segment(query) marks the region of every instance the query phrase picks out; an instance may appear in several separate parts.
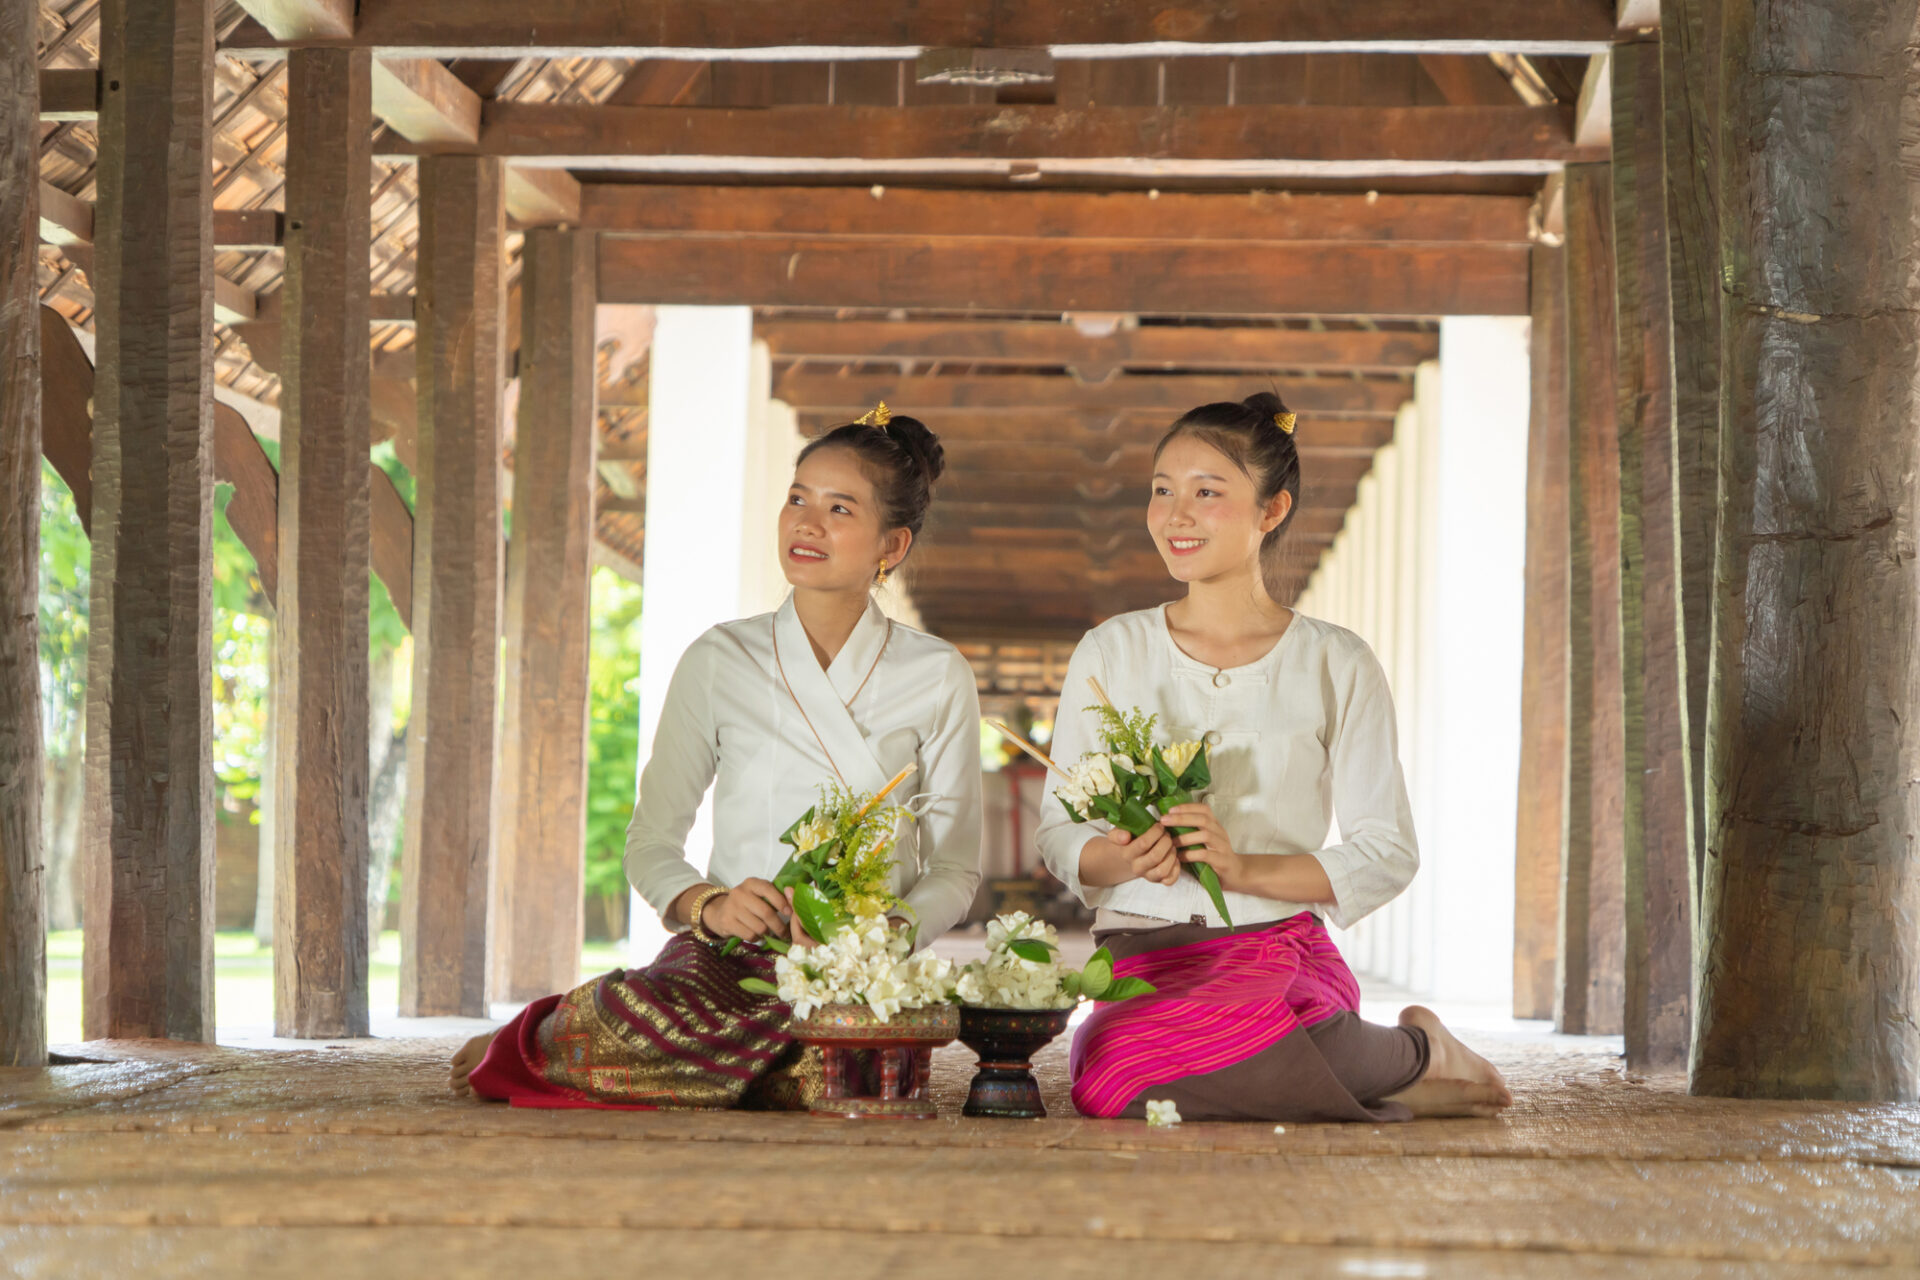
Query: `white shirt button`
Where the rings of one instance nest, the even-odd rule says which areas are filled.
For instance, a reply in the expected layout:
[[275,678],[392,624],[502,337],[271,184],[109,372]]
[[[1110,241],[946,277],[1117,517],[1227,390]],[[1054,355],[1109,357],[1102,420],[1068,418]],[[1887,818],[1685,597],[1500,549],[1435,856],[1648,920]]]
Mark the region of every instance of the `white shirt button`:
[[1204,734],[1204,740],[1208,746],[1216,746],[1222,741],[1222,736],[1220,732],[1216,730],[1210,730]]
[[1213,685],[1218,688],[1223,688],[1228,686],[1231,682],[1230,676],[1224,671],[1219,671],[1212,678]]

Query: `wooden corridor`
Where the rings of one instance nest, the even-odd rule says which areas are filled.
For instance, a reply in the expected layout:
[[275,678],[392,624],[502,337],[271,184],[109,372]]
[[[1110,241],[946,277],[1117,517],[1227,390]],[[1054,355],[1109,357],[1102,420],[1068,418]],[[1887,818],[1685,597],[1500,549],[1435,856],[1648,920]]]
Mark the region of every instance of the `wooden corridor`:
[[1051,1046],[1039,1071],[1053,1118],[1029,1123],[959,1117],[973,1054],[953,1045],[935,1059],[942,1118],[928,1123],[853,1123],[794,1116],[533,1111],[451,1098],[443,1080],[454,1040],[395,1040],[254,1051],[142,1042],[90,1042],[83,1051],[99,1063],[0,1071],[0,1273],[28,1280],[89,1274],[253,1276],[299,1272],[351,1278],[609,1273],[971,1278],[999,1274],[1069,1277],[1245,1276],[1796,1278],[1920,1274],[1920,1107],[1688,1098],[1680,1074],[1626,1075],[1614,1040],[1539,1036],[1474,1041],[1507,1074],[1519,1101],[1503,1119],[1380,1126],[1146,1125],[1066,1118],[1063,1041]]

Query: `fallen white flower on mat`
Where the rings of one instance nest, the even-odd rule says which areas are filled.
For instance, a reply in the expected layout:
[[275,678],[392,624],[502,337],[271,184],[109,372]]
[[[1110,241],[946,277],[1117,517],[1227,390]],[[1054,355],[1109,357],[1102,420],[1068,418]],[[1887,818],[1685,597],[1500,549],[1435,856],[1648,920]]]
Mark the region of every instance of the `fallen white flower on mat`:
[[1174,1100],[1148,1100],[1145,1105],[1147,1123],[1149,1127],[1170,1127],[1182,1123]]
[[1276,1134],[1284,1134],[1286,1130],[1284,1125],[1276,1125],[1273,1131]]

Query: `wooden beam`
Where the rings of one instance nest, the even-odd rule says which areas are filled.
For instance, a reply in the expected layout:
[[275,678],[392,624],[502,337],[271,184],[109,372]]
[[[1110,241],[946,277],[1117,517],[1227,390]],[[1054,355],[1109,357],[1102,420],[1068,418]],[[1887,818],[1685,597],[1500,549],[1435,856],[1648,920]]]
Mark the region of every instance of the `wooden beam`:
[[[1093,540],[1106,541],[1116,536],[1145,536],[1142,513],[1144,504],[1135,493],[1132,507],[1092,507],[1062,502],[1049,507],[960,501],[943,491],[931,509],[927,525],[928,536],[938,541],[962,541],[1001,537],[1029,537],[1036,533],[1049,531],[1076,537],[1083,533]],[[1308,507],[1302,504],[1294,518],[1287,535],[1317,540],[1338,535],[1346,514],[1346,507]]]
[[1528,199],[1514,196],[1307,194],[1267,191],[1240,193],[945,190],[910,188],[762,187],[589,183],[582,189],[580,224],[608,232],[853,236],[1065,238],[1254,242],[1361,242],[1529,244]]
[[1516,834],[1515,931],[1513,1013],[1516,1018],[1547,1019],[1554,1017],[1556,956],[1561,934],[1560,897],[1565,838],[1568,753],[1568,632],[1569,533],[1566,275],[1562,248],[1543,245],[1534,251],[1533,285],[1535,300],[1531,326],[1532,401],[1529,426],[1520,764]]
[[[976,453],[983,446],[999,444],[1052,444],[1073,446],[1092,458],[1132,445],[1156,445],[1170,427],[1175,415],[1165,411],[1122,411],[1055,409],[1018,412],[963,409],[940,411],[936,425],[938,435],[952,447],[963,445]],[[1311,441],[1301,442],[1327,454],[1371,453],[1392,439],[1392,418],[1324,418],[1314,425]],[[812,438],[845,423],[848,417],[838,412],[808,410],[798,414],[802,434]]]
[[1695,927],[1701,898],[1701,872],[1707,846],[1705,754],[1718,508],[1720,418],[1721,306],[1719,114],[1721,11],[1719,0],[1670,0],[1661,34],[1670,292],[1673,321],[1673,414],[1678,471],[1682,610],[1688,734],[1688,782],[1693,855],[1691,877]]
[[93,508],[91,470],[94,390],[95,378],[93,365],[65,317],[44,303],[39,310],[41,330],[41,401],[42,447],[44,455],[69,487],[82,527],[91,535]]
[[471,146],[478,140],[482,98],[439,62],[431,59],[387,59],[373,63],[373,112],[399,136],[417,143]]
[[1672,341],[1659,44],[1640,42],[1618,44],[1613,52],[1614,106],[1613,212],[1616,259],[1619,436],[1622,473],[1622,597],[1627,799],[1625,1041],[1629,1068],[1646,1071],[1684,1069],[1691,1041],[1692,917],[1689,889],[1691,856],[1681,639],[1677,456],[1672,409]]
[[[94,367],[66,319],[53,308],[41,306],[43,364],[43,453],[71,490],[83,528],[91,532],[92,504],[91,465]],[[270,604],[277,602],[279,475],[243,416],[229,404],[216,403],[214,410],[213,462],[215,481],[234,486],[225,512],[228,523],[254,557],[263,595]],[[384,472],[369,463],[372,490],[372,568],[381,578],[404,625],[410,626],[412,599],[412,513]],[[277,344],[274,361],[266,366],[278,373]]]
[[41,329],[37,283],[38,171],[40,86],[35,53],[40,6],[30,0],[0,0],[0,367],[9,371],[0,385],[0,602],[0,730],[0,911],[0,1067],[43,1067],[47,1060],[46,983],[46,903],[42,817],[43,744],[37,600],[40,582],[41,440]]
[[38,239],[44,243],[64,246],[78,244],[92,245],[94,232],[94,211],[92,202],[73,196],[45,181],[38,181]]
[[[1118,477],[1090,476],[1064,486],[1054,477],[1032,478],[1015,474],[997,473],[988,476],[976,472],[958,474],[941,482],[939,501],[1021,507],[1065,503],[1084,509],[1130,512],[1137,519],[1144,519],[1144,500],[1140,485]],[[1307,476],[1301,495],[1301,506],[1346,509],[1355,501],[1358,476],[1347,473],[1344,477]]]
[[1419,63],[1452,106],[1493,106],[1510,105],[1521,101],[1512,83],[1487,55],[1420,54]]
[[1617,434],[1613,252],[1608,166],[1582,166],[1568,169],[1566,249],[1570,439],[1569,722],[1568,829],[1562,878],[1560,961],[1555,1026],[1568,1034],[1619,1034],[1624,1024],[1624,695],[1621,683],[1620,470]]
[[83,857],[87,858],[85,972],[88,1036],[213,1039],[213,825],[210,565],[212,374],[207,336],[213,319],[209,99],[213,78],[211,8],[198,0],[108,0],[101,17],[101,72],[108,87],[100,113],[95,287],[97,345],[87,743],[87,796]]
[[[1127,374],[1099,384],[1085,384],[1068,377],[1041,375],[948,376],[833,375],[796,371],[775,380],[774,396],[798,408],[844,412],[850,421],[883,399],[897,412],[932,418],[943,408],[1024,413],[1046,409],[1156,411],[1175,416],[1200,404],[1239,399],[1267,387],[1265,380],[1245,377]],[[1288,406],[1304,417],[1392,417],[1412,395],[1411,383],[1402,379],[1295,378],[1278,388]],[[1311,421],[1302,423],[1303,443]]]
[[[41,242],[60,246],[92,244],[94,233],[94,204],[42,181],[40,185],[39,238]],[[213,237],[216,248],[265,249],[277,247],[283,239],[282,213],[274,210],[213,210]]]
[[213,235],[216,248],[227,249],[266,250],[281,246],[285,238],[284,216],[280,211],[267,209],[231,210],[216,209],[213,213]]
[[1085,334],[1070,324],[1003,322],[760,320],[755,335],[767,341],[774,359],[856,362],[891,360],[986,365],[1063,366],[1085,380],[1099,382],[1119,369],[1253,369],[1407,371],[1439,355],[1436,331],[1322,330],[1161,325],[1117,330],[1101,337]]
[[608,105],[685,105],[693,101],[705,85],[710,84],[711,64],[704,61],[655,58],[638,60],[620,84],[605,100]]
[[97,117],[100,103],[100,75],[97,68],[45,70],[38,73],[39,95],[37,115],[40,120],[54,122],[89,122]]
[[276,639],[275,840],[275,1033],[283,1037],[312,1038],[368,1035],[369,675],[367,646],[370,556],[368,283],[373,71],[368,53],[351,50],[297,50],[289,56],[286,269],[283,306],[290,322],[283,349],[280,504],[281,592]]
[[984,48],[1052,47],[1058,56],[1267,53],[1339,50],[1579,53],[1610,43],[1615,29],[1613,5],[1582,0],[1476,0],[1472,3],[1388,0],[1366,5],[1329,5],[1302,0],[1258,0],[1229,7],[1191,7],[1174,11],[1140,0],[1116,4],[1085,0],[1033,10],[978,0],[946,0],[909,7],[851,6],[824,11],[796,6],[757,6],[749,13],[697,0],[652,5],[644,14],[544,0],[364,0],[353,33],[354,43],[437,56],[723,57],[772,48],[798,58],[912,57],[923,47]]
[[494,728],[496,715],[501,536],[498,486],[502,369],[503,179],[498,161],[447,156],[422,163],[416,306],[420,348],[417,485],[415,523],[413,712],[419,731],[411,751],[402,875],[400,1006],[403,1016],[486,1016],[489,883],[493,849]]
[[1250,253],[1241,245],[1123,241],[886,238],[851,242],[843,238],[703,236],[632,238],[606,235],[601,245],[599,291],[603,302],[1041,312],[1110,311],[1173,315],[1358,315],[1428,317],[1446,314],[1526,314],[1528,250],[1520,246],[1315,245],[1292,252]]
[[523,347],[514,445],[513,536],[508,545],[506,584],[505,683],[496,909],[494,991],[503,1000],[529,1000],[578,985],[583,930],[591,558],[594,517],[596,414],[594,238],[588,231],[529,231],[522,250]]
[[344,38],[354,33],[355,0],[241,0],[241,6],[272,36],[281,40],[297,41]]
[[387,473],[376,465],[369,464],[369,480],[371,495],[371,564],[387,589],[390,601],[406,627],[412,629],[414,544],[413,515]]
[[1583,147],[1611,147],[1611,106],[1613,83],[1609,62],[1610,54],[1602,52],[1591,58],[1576,104],[1573,131],[1574,142]]
[[913,108],[813,105],[754,108],[613,107],[593,104],[537,104],[495,99],[484,104],[478,144],[387,141],[382,154],[400,156],[460,151],[564,167],[633,172],[724,172],[841,174],[1009,172],[1013,163],[1054,175],[1221,176],[1252,178],[1472,174],[1542,174],[1593,155],[1576,147],[1559,107],[1444,107],[1236,106],[1185,107],[925,106]]
[[1915,480],[1920,464],[1911,390],[1920,362],[1912,316],[1919,303],[1920,238],[1911,219],[1913,181],[1899,130],[1843,127],[1839,121],[1891,121],[1920,88],[1905,27],[1865,0],[1801,0],[1786,23],[1748,21],[1729,6],[1722,36],[1725,427],[1721,440],[1720,517],[1708,790],[1712,803],[1693,1091],[1718,1096],[1920,1101],[1920,1021],[1914,1017],[1920,936],[1920,856],[1914,848],[1913,781],[1920,773],[1920,731],[1911,710],[1920,698],[1920,585],[1910,570],[1916,535]]
[[214,414],[213,464],[215,481],[233,486],[224,514],[228,525],[254,558],[263,596],[269,605],[279,604],[279,475],[240,411],[224,403],[215,403]]
[[578,226],[582,220],[582,185],[566,170],[509,166],[505,176],[505,194],[507,214],[514,225],[522,227],[552,225]]

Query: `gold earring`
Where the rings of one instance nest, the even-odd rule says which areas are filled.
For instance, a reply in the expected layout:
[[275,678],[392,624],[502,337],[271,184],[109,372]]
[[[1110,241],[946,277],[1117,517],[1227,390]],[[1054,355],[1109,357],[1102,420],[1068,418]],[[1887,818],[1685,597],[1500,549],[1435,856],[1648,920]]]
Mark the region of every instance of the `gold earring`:
[[889,563],[886,558],[882,558],[879,563],[876,585],[882,587],[887,585],[889,573]]

